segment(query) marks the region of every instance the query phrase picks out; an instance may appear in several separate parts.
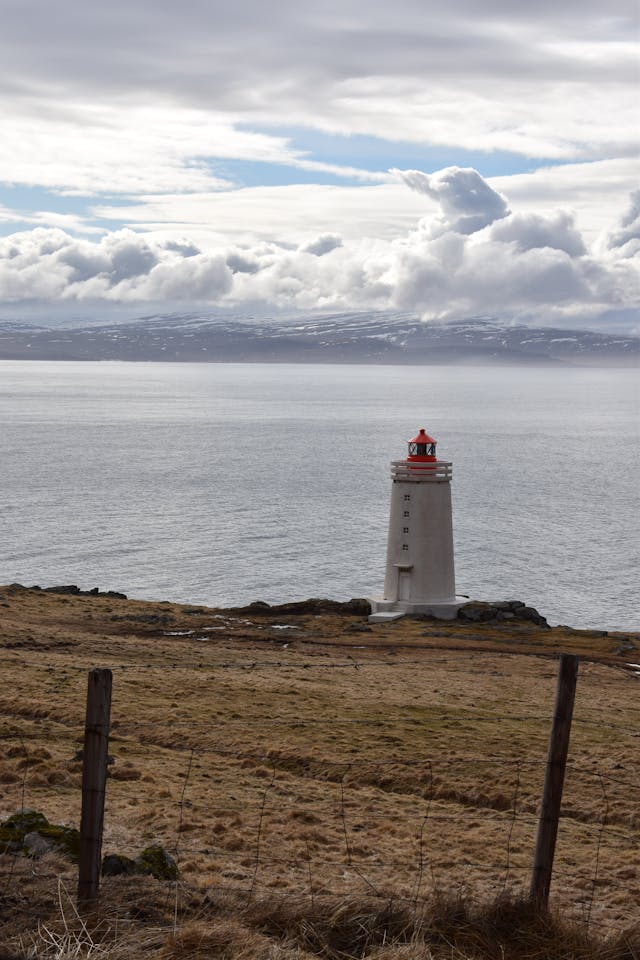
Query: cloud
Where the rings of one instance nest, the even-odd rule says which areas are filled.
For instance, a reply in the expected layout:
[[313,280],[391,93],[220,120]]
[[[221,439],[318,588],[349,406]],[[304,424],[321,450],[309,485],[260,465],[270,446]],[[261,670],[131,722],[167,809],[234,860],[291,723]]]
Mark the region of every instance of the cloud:
[[325,255],[338,247],[342,246],[342,238],[336,234],[324,234],[307,243],[300,248],[303,251],[319,257]]
[[0,180],[14,185],[37,186],[69,196],[94,196],[104,194],[138,195],[216,191],[232,188],[233,180],[215,171],[225,167],[225,161],[238,159],[265,164],[278,164],[370,182],[385,181],[389,175],[337,164],[314,161],[306,152],[294,148],[287,137],[243,129],[232,118],[218,111],[179,107],[170,103],[159,106],[140,102],[138,93],[125,105],[73,102],[62,112],[54,106],[45,115],[33,114],[17,100],[2,105],[5,124],[0,142]]
[[[91,213],[102,220],[127,225],[138,231],[144,231],[168,242],[188,231],[189,238],[203,249],[214,249],[230,244],[250,245],[263,240],[298,245],[314,241],[320,234],[340,232],[344,243],[359,242],[366,238],[384,242],[407,235],[422,215],[431,218],[439,209],[438,203],[425,193],[407,190],[404,181],[396,176],[391,182],[374,185],[342,186],[311,184],[256,187],[194,194],[145,195],[132,204],[95,204]],[[610,232],[612,222],[623,215],[628,195],[637,185],[637,163],[635,158],[545,167],[529,173],[491,178],[488,182],[493,190],[509,197],[510,204],[522,215],[531,214],[554,217],[560,208],[574,216],[576,229],[589,247],[601,234]]]
[[640,251],[640,190],[636,190],[630,195],[628,208],[620,219],[619,227],[611,232],[608,238],[608,248],[624,250],[626,256],[630,256]]
[[471,234],[506,216],[509,212],[505,198],[495,191],[476,170],[469,168],[449,167],[431,176],[416,170],[392,170],[409,187],[419,193],[425,194],[438,202],[442,212],[441,222],[444,229],[449,229],[462,234]]
[[0,294],[3,300],[11,302],[57,299],[76,300],[100,300],[120,302],[156,302],[166,300],[217,300],[230,291],[233,276],[222,255],[202,254],[180,244],[160,245],[128,230],[116,232],[95,243],[74,238],[60,230],[38,228],[34,231],[16,234],[0,240]]
[[494,224],[491,229],[491,239],[514,244],[520,252],[547,247],[565,252],[573,257],[581,256],[587,252],[583,239],[575,227],[574,218],[570,212],[560,210],[549,216],[537,214],[514,214]]
[[610,0],[605,11],[601,2],[522,5],[497,0],[483,5],[481,22],[469,0],[454,0],[445,6],[414,0],[326,3],[284,0],[273,6],[254,0],[230,4],[188,0],[179,5],[157,0],[151,12],[147,0],[110,0],[108,7],[74,0],[24,0],[4,10],[0,48],[3,67],[0,90],[5,121],[0,152],[0,177],[10,182],[47,184],[56,189],[140,193],[221,188],[226,177],[211,172],[209,160],[231,156],[273,162],[289,161],[311,169],[340,172],[341,166],[297,152],[284,138],[251,130],[300,127],[481,151],[510,150],[527,157],[577,159],[632,155],[639,144],[636,117],[637,55],[633,41],[638,14],[630,0]]
[[549,215],[510,212],[504,197],[492,189],[476,171],[447,169],[431,176],[412,170],[410,180],[439,205],[400,238],[347,241],[338,233],[322,233],[297,244],[268,241],[222,245],[206,251],[184,236],[168,238],[121,229],[97,241],[75,238],[60,230],[39,228],[0,239],[0,294],[5,302],[66,300],[117,303],[205,303],[222,306],[252,304],[300,310],[403,309],[428,318],[446,319],[480,313],[540,322],[583,322],[634,309],[640,292],[639,258],[630,255],[631,235],[637,225],[638,201],[636,195],[609,247],[587,247],[570,212],[555,209]]
[[170,235],[189,227],[189,234],[203,247],[210,248],[226,243],[254,244],[264,241],[298,245],[316,241],[319,235],[335,233],[338,226],[343,240],[356,241],[364,237],[374,237],[383,240],[406,234],[421,213],[436,208],[435,203],[425,198],[418,202],[399,182],[355,187],[313,184],[242,188],[237,190],[183,195],[143,196],[138,202],[127,205],[96,204],[92,212],[96,217],[107,221],[124,222],[137,230]]
[[41,211],[29,212],[9,208],[0,203],[0,223],[16,225],[21,224],[39,225],[51,227],[55,227],[81,234],[103,234],[104,229],[89,223],[86,217],[68,213],[62,213],[51,211]]

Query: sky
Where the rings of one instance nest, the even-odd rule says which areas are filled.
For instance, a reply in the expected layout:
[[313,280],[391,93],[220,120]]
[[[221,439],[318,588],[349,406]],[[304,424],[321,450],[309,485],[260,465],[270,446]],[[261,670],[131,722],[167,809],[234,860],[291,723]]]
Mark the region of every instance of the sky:
[[411,311],[428,323],[484,315],[520,322],[639,332],[640,203],[638,145],[640,132],[639,9],[635,0],[539,0],[534,4],[462,0],[366,0],[272,0],[171,0],[3,0],[0,94],[3,120],[0,142],[0,318],[137,316],[153,311],[229,310],[248,315],[376,310]]

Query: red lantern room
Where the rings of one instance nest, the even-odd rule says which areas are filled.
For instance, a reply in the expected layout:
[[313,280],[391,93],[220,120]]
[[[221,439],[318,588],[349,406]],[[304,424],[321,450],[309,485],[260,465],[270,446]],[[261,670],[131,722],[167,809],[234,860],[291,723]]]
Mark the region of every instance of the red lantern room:
[[436,441],[428,435],[422,427],[417,436],[408,441],[408,454],[407,461],[412,462],[436,462]]

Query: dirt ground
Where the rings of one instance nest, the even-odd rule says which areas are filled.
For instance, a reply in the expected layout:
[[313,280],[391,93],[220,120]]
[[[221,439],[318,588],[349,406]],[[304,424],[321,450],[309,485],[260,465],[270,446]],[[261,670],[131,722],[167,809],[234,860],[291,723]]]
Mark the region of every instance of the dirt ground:
[[[150,843],[162,843],[178,861],[182,887],[200,896],[284,897],[367,896],[375,900],[414,903],[429,895],[458,893],[476,900],[528,889],[560,651],[581,655],[569,761],[551,899],[563,912],[609,934],[636,921],[640,899],[640,683],[639,635],[540,627],[519,622],[465,624],[406,619],[383,625],[368,625],[365,617],[338,613],[287,614],[221,610],[93,596],[66,595],[0,586],[0,820],[25,806],[43,812],[51,822],[79,826],[81,763],[87,671],[96,666],[113,670],[112,727],[103,852],[135,856]],[[34,861],[0,855],[0,891],[11,890],[13,919],[5,931],[6,942],[57,906],[20,893],[24,885],[63,874],[73,890],[73,870],[58,857]],[[106,897],[122,878],[104,879]]]

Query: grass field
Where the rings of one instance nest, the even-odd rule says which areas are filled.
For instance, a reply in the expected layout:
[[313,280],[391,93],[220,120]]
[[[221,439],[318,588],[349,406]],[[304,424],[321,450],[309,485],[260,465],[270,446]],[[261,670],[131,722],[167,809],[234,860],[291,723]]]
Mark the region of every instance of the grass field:
[[[25,806],[43,812],[51,822],[79,826],[81,761],[87,669],[98,666],[113,670],[112,736],[103,851],[135,857],[148,843],[160,843],[175,857],[181,874],[177,885],[140,876],[103,879],[101,912],[90,932],[95,945],[79,955],[126,957],[383,957],[637,957],[632,939],[640,904],[640,676],[627,663],[640,661],[640,637],[515,623],[467,624],[410,619],[369,627],[364,617],[334,613],[286,614],[220,610],[0,587],[0,820]],[[528,886],[560,651],[580,654],[581,662],[551,906],[561,919],[541,930],[517,902]],[[29,937],[41,940],[37,956],[67,956],[45,945],[38,921],[59,936],[78,928],[72,905],[77,868],[53,852],[39,859],[0,855],[0,943],[19,957],[28,956]],[[552,935],[566,952],[525,953],[519,928],[533,944]],[[436,917],[448,934],[428,932]],[[333,944],[329,930],[344,930]]]

